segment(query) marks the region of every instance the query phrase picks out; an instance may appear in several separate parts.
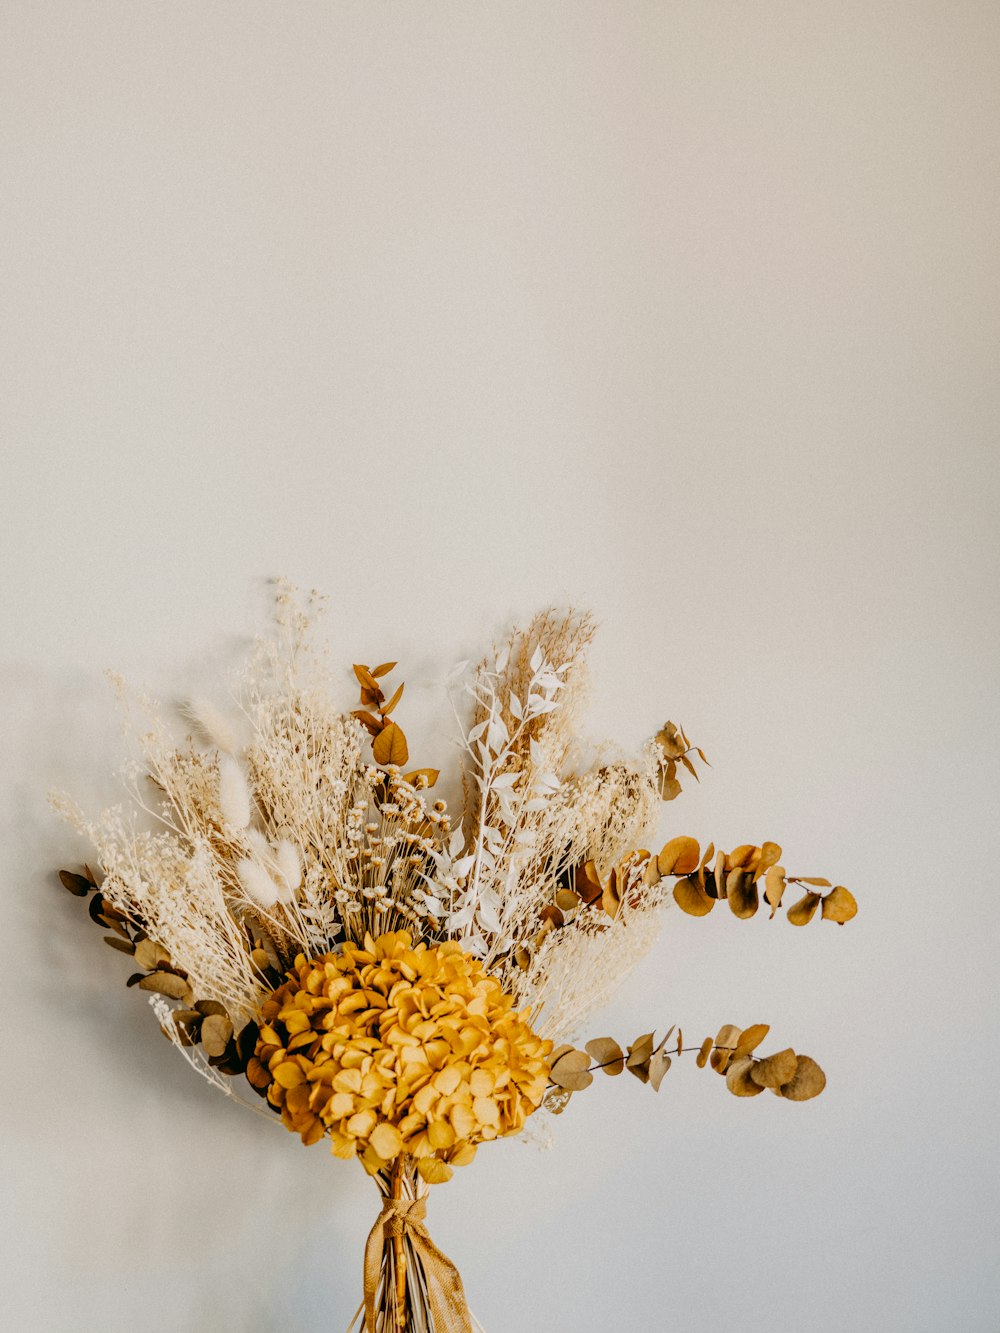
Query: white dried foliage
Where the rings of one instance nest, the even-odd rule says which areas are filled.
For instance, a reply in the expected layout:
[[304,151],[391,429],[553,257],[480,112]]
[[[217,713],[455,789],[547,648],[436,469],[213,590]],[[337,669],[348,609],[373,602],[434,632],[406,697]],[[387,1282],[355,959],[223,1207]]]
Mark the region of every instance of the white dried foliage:
[[222,754],[219,759],[219,806],[224,824],[235,834],[249,826],[251,817],[251,801],[246,779],[236,760],[230,754]]
[[526,972],[512,972],[511,985],[519,1005],[531,1009],[533,1027],[539,1034],[559,1044],[574,1039],[584,1030],[587,1020],[609,1001],[624,979],[648,953],[658,935],[667,900],[654,892],[630,904],[626,899],[614,921],[605,916],[599,921],[596,913],[584,913],[561,930],[552,932],[534,955]]
[[240,883],[249,897],[259,906],[266,909],[275,906],[279,897],[279,888],[259,862],[249,857],[243,857],[236,862],[236,870]]
[[209,747],[217,749],[224,754],[236,755],[242,748],[242,729],[239,723],[210,700],[204,697],[196,697],[186,701],[182,708],[182,712],[194,726],[196,738]]
[[[640,885],[625,898],[615,921],[594,908],[570,914],[563,928],[539,937],[544,911],[582,862],[593,859],[603,875],[648,836],[658,808],[659,765],[655,745],[633,760],[605,757],[578,772],[577,723],[586,685],[584,655],[595,628],[587,615],[544,613],[469,673],[464,664],[450,678],[450,692],[462,733],[465,802],[461,821],[453,821],[443,802],[395,770],[376,767],[367,757],[368,737],[356,719],[337,706],[325,654],[316,647],[313,631],[321,601],[314,595],[303,604],[285,585],[279,587],[277,631],[260,641],[232,687],[240,725],[202,698],[187,706],[198,740],[177,741],[155,704],[120,687],[142,754],[125,772],[134,808],[128,816],[118,807],[90,820],[63,796],[55,806],[94,843],[105,877],[101,891],[168,951],[173,965],[186,971],[194,995],[223,1003],[237,1029],[256,1012],[267,985],[251,955],[256,949],[281,971],[299,953],[322,955],[342,940],[402,928],[429,940],[454,939],[482,958],[549,1036],[561,1038],[575,1031],[645,953],[655,934],[663,895]],[[527,970],[515,963],[515,950],[528,944]]]

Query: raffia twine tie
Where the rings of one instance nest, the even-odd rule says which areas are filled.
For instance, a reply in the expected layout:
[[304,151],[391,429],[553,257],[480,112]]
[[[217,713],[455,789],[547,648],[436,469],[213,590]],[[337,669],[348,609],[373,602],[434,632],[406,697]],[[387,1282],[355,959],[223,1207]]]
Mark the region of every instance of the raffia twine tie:
[[364,1266],[365,1333],[376,1333],[376,1298],[385,1241],[406,1235],[426,1274],[428,1298],[435,1333],[474,1333],[461,1278],[455,1265],[437,1247],[431,1239],[423,1220],[426,1215],[426,1202],[422,1198],[412,1201],[388,1197],[383,1200],[383,1208],[370,1233],[366,1244]]

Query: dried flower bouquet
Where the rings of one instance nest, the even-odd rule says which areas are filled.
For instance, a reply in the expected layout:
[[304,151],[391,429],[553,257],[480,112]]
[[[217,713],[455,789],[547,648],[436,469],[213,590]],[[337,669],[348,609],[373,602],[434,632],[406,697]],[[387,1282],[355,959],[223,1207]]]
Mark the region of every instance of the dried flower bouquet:
[[140,737],[142,759],[125,770],[132,809],[114,808],[92,821],[62,794],[53,803],[95,846],[102,873],[62,871],[64,887],[89,901],[90,916],[136,967],[126,983],[148,993],[162,1030],[198,1072],[236,1101],[242,1084],[307,1145],[328,1140],[335,1156],[358,1159],[380,1188],[383,1204],[365,1250],[362,1326],[369,1333],[470,1333],[474,1325],[457,1271],[430,1239],[423,1221],[427,1190],[475,1158],[479,1144],[519,1132],[536,1111],[558,1114],[598,1071],[631,1074],[657,1090],[674,1059],[690,1048],[741,1097],[769,1090],[788,1101],[807,1100],[822,1091],[826,1078],[814,1060],[790,1049],[759,1055],[768,1027],[728,1025],[688,1049],[680,1032],[641,1035],[624,1047],[608,1036],[575,1045],[589,1018],[649,949],[670,900],[690,915],[705,916],[721,901],[741,920],[757,913],[761,889],[773,919],[790,883],[805,889],[786,915],[795,926],[819,918],[843,924],[858,910],[849,890],[823,879],[786,874],[777,843],[744,844],[727,853],[679,835],[654,854],[646,849],[662,801],[674,799],[705,755],[669,722],[637,757],[580,765],[576,726],[593,623],[587,615],[544,613],[472,669],[463,662],[448,679],[464,750],[462,815],[431,795],[439,774],[428,766],[410,769],[407,739],[395,715],[404,687],[385,695],[395,663],[355,667],[361,707],[347,715],[333,704],[329,669],[313,635],[319,602],[280,589],[276,632],[261,642],[237,680],[228,708],[200,699],[187,707],[191,735],[179,745],[152,705]]

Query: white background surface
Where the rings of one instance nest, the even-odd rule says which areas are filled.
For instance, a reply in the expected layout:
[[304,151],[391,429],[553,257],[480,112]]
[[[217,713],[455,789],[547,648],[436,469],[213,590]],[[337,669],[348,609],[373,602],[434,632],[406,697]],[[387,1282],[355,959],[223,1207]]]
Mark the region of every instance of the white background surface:
[[686,4],[109,2],[0,7],[2,318],[3,895],[2,1316],[7,1329],[209,1333],[343,1329],[359,1298],[362,1244],[377,1204],[363,1173],[230,1106],[187,1073],[54,870],[84,850],[47,812],[46,788],[61,784],[95,806],[112,797],[119,726],[100,671],[111,665],[173,697],[221,672],[268,617],[264,577],[279,573],[332,594],[329,634],[338,661],[402,659],[412,742],[427,763],[448,763],[443,701],[426,683],[547,602],[590,605],[604,624],[594,655],[593,733],[636,745],[668,716],[681,720],[715,763],[701,787],[665,809],[662,829],[722,843],[778,838],[791,865],[850,885],[862,906],[850,927],[669,917],[660,944],[596,1027],[624,1037],[678,1020],[697,1038],[726,1022],[771,1021],[775,1038],[817,1056],[830,1080],[819,1102],[738,1101],[694,1065],[672,1069],[658,1100],[636,1083],[606,1080],[573,1103],[550,1153],[500,1144],[432,1197],[431,1223],[489,1333],[654,1328],[684,1333],[995,1330],[1000,1324],[996,1230],[997,365],[998,15],[995,3]]

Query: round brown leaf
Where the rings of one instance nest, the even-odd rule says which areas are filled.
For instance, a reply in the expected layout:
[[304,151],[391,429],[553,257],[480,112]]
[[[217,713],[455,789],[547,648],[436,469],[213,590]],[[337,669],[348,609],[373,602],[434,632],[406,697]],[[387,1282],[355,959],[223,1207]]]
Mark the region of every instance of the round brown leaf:
[[740,1033],[733,1056],[734,1059],[743,1057],[752,1053],[764,1039],[769,1031],[769,1024],[756,1024],[746,1029]]
[[58,875],[62,884],[72,895],[84,897],[91,891],[92,886],[87,879],[80,875],[66,870],[61,870]]
[[770,915],[772,919],[780,905],[786,884],[784,867],[778,865],[770,865],[765,874],[765,887],[764,896],[771,908]]
[[850,920],[856,915],[858,908],[854,896],[843,886],[837,886],[822,899],[821,919],[829,919],[841,925]]
[[157,971],[141,978],[138,984],[139,989],[156,993],[175,999],[189,1001],[191,997],[190,987],[186,980],[172,973],[161,971]]
[[585,904],[590,904],[602,897],[603,886],[594,861],[588,860],[576,868],[575,879],[575,890]]
[[660,851],[657,858],[658,868],[661,875],[689,875],[700,866],[700,847],[698,841],[690,837],[680,836],[669,840]]
[[708,1062],[713,1046],[712,1038],[708,1037],[703,1042],[696,1058],[697,1067],[704,1068]]
[[753,1061],[749,1056],[731,1063],[726,1074],[726,1084],[728,1089],[733,1095],[741,1097],[750,1097],[755,1096],[762,1092],[763,1088],[752,1079],[751,1072]]
[[612,1076],[620,1074],[624,1069],[625,1065],[624,1054],[619,1044],[612,1037],[594,1038],[586,1043],[586,1051],[596,1064],[600,1065],[605,1073]]
[[115,949],[131,956],[134,952],[134,947],[130,941],[115,935],[103,937],[106,944]]
[[794,926],[805,926],[811,921],[820,902],[820,896],[814,892],[809,892],[795,904],[789,908],[787,913],[788,919]]
[[782,850],[779,844],[769,841],[765,841],[760,849],[760,854],[755,869],[755,877],[759,878],[780,860]]
[[715,1048],[712,1052],[710,1059],[711,1067],[720,1074],[725,1073],[740,1035],[741,1030],[733,1024],[727,1024],[720,1028],[715,1041]]
[[671,778],[664,776],[661,781],[660,790],[660,796],[663,801],[669,801],[675,799],[680,794],[682,789],[680,784],[676,777]]
[[584,1051],[571,1048],[555,1060],[550,1070],[550,1080],[558,1086],[571,1091],[583,1090],[593,1082],[593,1075],[589,1072],[590,1056]]
[[164,947],[147,938],[142,940],[136,945],[135,954],[136,961],[139,966],[149,971],[154,970],[159,962],[170,962],[170,954]]
[[731,911],[740,919],[748,919],[755,915],[759,906],[758,889],[749,872],[737,868],[729,872],[726,883],[726,895]]
[[620,909],[621,901],[616,871],[612,869],[608,879],[602,890],[601,901],[601,907],[611,918],[616,918]]
[[750,865],[759,849],[754,844],[741,844],[726,856],[726,868],[727,872],[737,868],[744,868]]
[[673,1060],[661,1049],[651,1057],[648,1070],[649,1083],[653,1090],[658,1092],[663,1078],[671,1066]]
[[373,741],[373,756],[378,764],[384,765],[393,764],[399,766],[404,765],[408,758],[408,749],[405,736],[401,728],[395,723],[388,723]]
[[642,883],[648,887],[653,887],[660,882],[661,876],[659,871],[657,858],[650,856],[646,862],[643,870],[642,879]]
[[201,1027],[201,1043],[206,1053],[211,1057],[217,1057],[223,1055],[233,1034],[233,1027],[228,1018],[222,1015],[210,1015],[203,1020]]
[[819,1095],[826,1086],[825,1074],[815,1061],[808,1056],[801,1055],[797,1056],[797,1067],[793,1078],[777,1090],[780,1096],[792,1101],[805,1101]]
[[704,887],[693,876],[678,880],[673,889],[673,896],[677,904],[686,914],[700,917],[708,914],[714,906],[716,900],[709,896]]
[[794,1050],[789,1048],[756,1062],[752,1070],[752,1077],[761,1087],[778,1088],[790,1082],[795,1076],[798,1061]]

